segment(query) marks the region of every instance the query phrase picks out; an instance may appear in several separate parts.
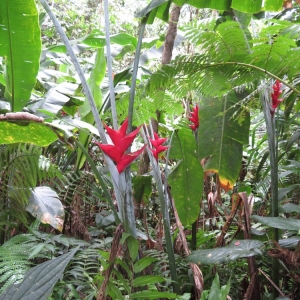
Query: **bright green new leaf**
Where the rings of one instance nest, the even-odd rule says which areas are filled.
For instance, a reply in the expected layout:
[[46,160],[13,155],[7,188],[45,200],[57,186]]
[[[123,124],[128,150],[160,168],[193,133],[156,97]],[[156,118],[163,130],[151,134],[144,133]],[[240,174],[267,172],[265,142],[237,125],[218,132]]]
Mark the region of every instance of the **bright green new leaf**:
[[28,202],[26,209],[29,212],[40,221],[45,224],[50,224],[54,228],[62,232],[63,227],[64,217],[64,209],[60,200],[56,192],[49,187],[44,186],[42,187],[35,187],[32,191],[30,196]]
[[44,123],[39,123],[24,121],[19,121],[16,123],[4,121],[0,121],[0,144],[25,143],[29,143],[34,144],[40,146],[47,146],[58,139],[57,135]]
[[170,157],[180,160],[177,165],[168,178],[169,183],[171,186],[172,197],[174,198],[175,203],[181,222],[185,225],[192,224],[198,217],[200,210],[200,204],[203,187],[203,171],[200,162],[195,153],[196,149],[196,144],[194,136],[189,128],[183,128],[175,133],[170,151]]
[[282,9],[283,1],[281,0],[265,0],[264,3],[264,7],[265,11],[281,11]]
[[[105,47],[106,43],[106,38],[104,34],[98,30],[94,30],[92,33],[85,37],[79,40],[84,44],[92,47],[101,48]],[[132,45],[135,49],[137,45],[137,38],[133,37],[133,36],[126,33],[118,33],[120,34],[115,34],[110,36],[110,42],[113,43],[124,46],[127,45]]]
[[11,111],[21,111],[30,98],[31,92],[35,84],[37,75],[39,68],[39,62],[41,50],[41,43],[38,13],[34,0],[5,0],[1,0],[0,19],[0,56],[4,57],[4,77],[6,85],[4,97],[11,105]]
[[262,0],[242,0],[244,1],[236,0],[232,0],[231,7],[234,9],[247,13],[257,13],[261,11],[262,5]]
[[248,142],[248,137],[250,122],[249,112],[241,110],[235,94],[231,92],[226,96],[222,98],[203,98],[200,103],[200,116],[199,139],[198,149],[200,159],[208,158],[203,170],[218,173],[221,185],[225,190],[232,189],[238,177],[242,161],[243,144]]

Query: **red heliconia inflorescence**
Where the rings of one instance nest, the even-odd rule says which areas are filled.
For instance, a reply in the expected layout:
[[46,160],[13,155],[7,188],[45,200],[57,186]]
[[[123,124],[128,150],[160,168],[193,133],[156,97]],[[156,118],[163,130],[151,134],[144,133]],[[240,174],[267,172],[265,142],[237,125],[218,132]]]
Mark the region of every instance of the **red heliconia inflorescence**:
[[152,152],[154,157],[155,157],[156,161],[158,161],[158,154],[166,150],[170,146],[162,146],[162,144],[168,139],[166,138],[160,138],[156,132],[154,132],[154,139],[149,139],[151,144],[153,148],[150,148],[151,152]]
[[280,103],[281,103],[283,99],[279,99],[279,97],[282,91],[280,89],[282,84],[281,84],[279,80],[276,80],[275,84],[273,86],[273,93],[271,95],[272,101],[270,109],[270,111],[272,115],[274,114],[276,109]]
[[103,152],[113,160],[117,167],[118,172],[121,173],[141,154],[145,146],[140,149],[139,150],[129,154],[125,153],[128,148],[134,140],[140,129],[140,127],[130,133],[126,135],[126,131],[128,126],[128,119],[126,119],[120,127],[119,130],[115,130],[109,127],[105,124],[104,125],[114,145],[106,144],[102,144],[98,142],[94,143],[100,147]]
[[194,124],[190,124],[189,126],[193,131],[197,131],[196,130],[199,126],[199,106],[197,105],[194,107],[193,108],[191,114],[191,115],[188,119]]

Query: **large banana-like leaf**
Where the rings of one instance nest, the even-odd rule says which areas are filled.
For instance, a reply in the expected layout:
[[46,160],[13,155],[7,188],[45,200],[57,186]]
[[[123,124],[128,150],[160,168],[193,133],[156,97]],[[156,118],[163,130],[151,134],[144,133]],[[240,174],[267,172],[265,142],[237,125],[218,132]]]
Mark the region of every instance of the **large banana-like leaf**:
[[5,0],[1,0],[0,19],[0,56],[4,57],[5,70],[4,72],[5,86],[6,84],[4,97],[10,104],[12,111],[21,111],[29,99],[33,88],[35,84],[39,66],[39,61],[41,50],[41,45],[40,30],[37,10],[34,0]]
[[211,171],[219,174],[220,183],[225,190],[232,189],[238,177],[242,160],[243,144],[248,143],[248,135],[250,123],[250,118],[249,113],[241,108],[233,91],[226,96],[221,98],[205,98],[200,101],[200,118],[199,137],[198,150],[201,159],[208,158],[204,168],[205,171]]
[[199,160],[195,153],[196,147],[195,137],[193,135],[191,130],[187,128],[182,128],[179,132],[175,133],[170,152],[170,157],[178,159],[179,161],[177,165],[168,178],[177,211],[180,219],[183,224],[186,225],[192,224],[198,217],[200,210],[200,204],[203,188],[203,170]]
[[0,122],[0,144],[29,143],[34,144],[42,147],[47,146],[53,142],[58,139],[57,135],[50,129],[46,123],[41,123],[18,120],[13,122],[3,121]]
[[208,8],[220,10],[225,10],[229,11],[233,8],[236,10],[247,13],[255,13],[259,12],[263,10],[273,11],[277,11],[281,10],[282,6],[282,0],[268,0],[264,1],[260,0],[246,0],[242,1],[238,0],[172,0],[152,0],[145,8],[139,11],[136,15],[136,17],[141,18],[146,17],[144,16],[149,15],[147,23],[152,23],[155,17],[159,18],[166,22],[169,20],[169,9],[172,2],[173,2],[179,6],[183,6],[184,4],[188,4],[197,8]]

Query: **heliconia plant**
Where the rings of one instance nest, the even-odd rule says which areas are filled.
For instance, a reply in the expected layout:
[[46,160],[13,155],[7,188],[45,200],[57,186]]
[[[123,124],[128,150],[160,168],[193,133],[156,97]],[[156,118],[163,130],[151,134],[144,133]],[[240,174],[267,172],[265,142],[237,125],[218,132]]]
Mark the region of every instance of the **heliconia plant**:
[[275,83],[272,88],[273,89],[273,93],[271,93],[271,97],[272,101],[271,102],[270,111],[272,115],[274,114],[276,109],[278,106],[283,100],[284,99],[279,99],[280,94],[282,93],[281,88],[282,85],[279,80],[276,80]]
[[154,132],[154,139],[149,138],[149,140],[152,146],[152,148],[149,147],[153,155],[156,160],[157,162],[158,160],[158,154],[168,149],[169,146],[162,146],[162,144],[168,139],[166,138],[160,138],[156,132]]
[[103,144],[98,142],[94,143],[99,146],[102,151],[109,157],[113,160],[116,165],[119,174],[123,172],[142,152],[144,150],[145,146],[138,150],[132,153],[126,154],[127,150],[137,135],[140,129],[140,127],[130,133],[126,135],[128,124],[128,117],[120,127],[118,131],[111,128],[105,124],[104,125],[110,138],[114,145],[108,144]]
[[196,130],[199,126],[199,107],[200,106],[196,105],[192,108],[192,111],[189,118],[188,119],[194,124],[190,124],[189,126],[193,131],[197,131]]

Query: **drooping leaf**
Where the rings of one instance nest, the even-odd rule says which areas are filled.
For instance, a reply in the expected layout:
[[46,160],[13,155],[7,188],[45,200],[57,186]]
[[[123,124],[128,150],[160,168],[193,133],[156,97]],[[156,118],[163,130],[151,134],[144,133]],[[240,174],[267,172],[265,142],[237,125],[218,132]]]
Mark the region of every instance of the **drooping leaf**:
[[[67,82],[63,82],[52,88],[46,93],[45,98],[33,104],[28,106],[32,111],[38,114],[40,114],[38,110],[46,110],[56,115],[63,107],[64,106],[70,102],[71,102],[71,98],[75,95],[77,89],[78,89],[79,85]],[[77,99],[77,105],[81,105],[83,102],[83,100]]]
[[299,187],[299,184],[295,184],[284,188],[280,188],[278,191],[278,201],[279,201],[283,200],[286,195],[286,194]]
[[169,183],[171,187],[172,196],[174,199],[180,220],[185,225],[192,224],[198,216],[200,211],[200,203],[203,187],[203,171],[200,162],[195,153],[196,147],[195,137],[194,136],[189,128],[183,128],[175,133],[170,151],[170,157],[178,159],[179,161],[177,165],[168,178]]
[[40,221],[45,224],[49,224],[56,229],[62,232],[64,217],[64,210],[61,202],[58,197],[57,193],[47,186],[37,187],[32,190],[26,210],[29,212]]
[[56,258],[52,260],[47,261],[36,266],[29,270],[25,275],[25,279],[19,284],[13,284],[0,296],[0,300],[23,300],[27,299],[34,300],[46,300],[50,294],[54,286],[59,279],[63,273],[66,267],[77,251],[78,247],[69,252]]
[[200,116],[199,139],[198,148],[200,159],[208,158],[204,168],[205,171],[212,171],[219,174],[220,183],[225,190],[232,189],[238,177],[242,161],[243,144],[248,143],[248,137],[250,122],[250,117],[248,112],[239,110],[238,100],[233,92],[222,98],[205,98],[200,101]]
[[235,260],[241,258],[250,257],[256,255],[260,255],[262,254],[260,249],[264,246],[262,242],[257,240],[242,240],[240,241],[236,241],[231,243],[228,247],[200,250],[193,251],[188,257],[187,259],[191,262],[198,264],[208,265],[211,264],[217,264]]
[[5,68],[4,77],[6,85],[4,96],[11,106],[11,111],[21,111],[23,107],[27,104],[36,81],[36,77],[39,69],[39,61],[41,50],[41,43],[38,13],[34,0],[23,0],[20,6],[20,1],[16,0],[6,0],[1,1],[0,18],[0,56],[5,57],[4,62]]
[[292,203],[287,203],[283,205],[281,205],[279,206],[279,210],[286,213],[292,213],[297,212],[295,213],[300,213],[300,206]]
[[264,217],[255,215],[251,217],[256,221],[262,224],[266,225],[270,227],[286,230],[293,230],[298,231],[300,228],[300,220],[292,219],[291,218],[287,219],[282,217]]
[[57,136],[45,123],[38,123],[25,121],[21,121],[15,122],[0,121],[0,144],[25,143],[29,143],[34,144],[40,146],[47,146],[59,138]]

